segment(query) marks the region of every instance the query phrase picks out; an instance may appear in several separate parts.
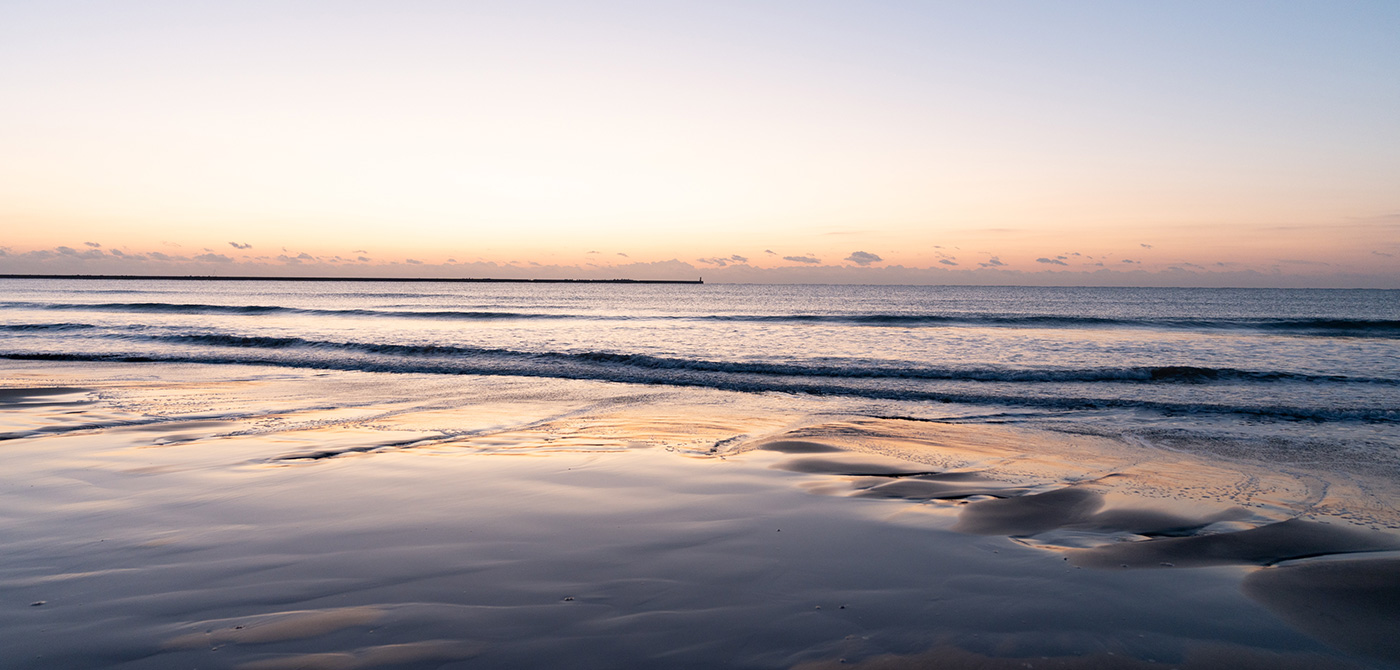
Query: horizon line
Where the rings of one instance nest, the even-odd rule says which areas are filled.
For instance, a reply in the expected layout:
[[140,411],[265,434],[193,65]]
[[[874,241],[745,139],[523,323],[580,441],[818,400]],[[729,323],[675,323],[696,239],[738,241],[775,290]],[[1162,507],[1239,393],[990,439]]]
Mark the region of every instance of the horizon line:
[[[707,285],[702,277],[695,280],[614,278],[610,279],[568,278],[489,278],[421,277],[331,276],[175,275],[132,275],[0,273],[0,279],[144,280],[153,281],[248,281],[418,283],[527,283],[550,284],[644,284]],[[1184,286],[1053,284],[856,284],[821,282],[781,283],[720,282],[718,285],[900,286],[920,286],[990,288],[1071,288],[1094,289],[1265,290],[1346,291],[1400,291],[1400,287],[1366,287],[1348,286],[1338,287],[1308,286],[1279,287],[1243,286]]]
[[279,276],[260,276],[244,275],[228,276],[206,275],[104,275],[82,274],[5,274],[0,274],[0,279],[69,279],[92,280],[167,280],[190,281],[290,281],[313,282],[423,282],[488,283],[594,283],[657,284],[704,284],[703,278],[695,280],[661,279],[632,279],[624,278],[602,279],[574,278],[453,278],[411,277]]

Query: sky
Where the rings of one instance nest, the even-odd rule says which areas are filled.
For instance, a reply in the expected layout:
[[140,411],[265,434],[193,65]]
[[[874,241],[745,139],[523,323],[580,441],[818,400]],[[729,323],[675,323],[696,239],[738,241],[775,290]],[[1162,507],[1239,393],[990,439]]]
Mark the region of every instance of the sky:
[[821,2],[320,2],[0,2],[0,272],[31,273],[694,278],[712,281],[964,284],[1400,287],[1400,2],[1308,2]]

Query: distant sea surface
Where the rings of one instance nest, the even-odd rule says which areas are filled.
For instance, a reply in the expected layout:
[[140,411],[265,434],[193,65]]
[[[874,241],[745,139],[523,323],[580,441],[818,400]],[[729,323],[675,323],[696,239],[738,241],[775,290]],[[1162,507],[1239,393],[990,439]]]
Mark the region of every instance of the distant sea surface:
[[117,281],[0,279],[0,359],[142,363],[156,361],[232,366],[272,366],[289,371],[354,370],[389,374],[498,375],[591,380],[822,398],[832,412],[956,422],[1016,423],[1072,433],[1103,435],[1211,455],[1298,464],[1312,468],[1400,476],[1400,291],[1228,289],[689,285],[376,283]]

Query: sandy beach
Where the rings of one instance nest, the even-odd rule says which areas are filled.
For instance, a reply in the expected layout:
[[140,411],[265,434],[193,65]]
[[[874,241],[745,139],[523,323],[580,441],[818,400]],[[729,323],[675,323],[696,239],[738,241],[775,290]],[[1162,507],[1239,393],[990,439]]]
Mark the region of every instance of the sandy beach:
[[1400,1],[612,2],[0,1],[0,588],[0,670],[1400,670],[1400,38]]
[[1331,478],[1138,446],[1107,438],[1026,429],[842,414],[821,398],[505,377],[452,377],[167,364],[65,364],[9,361],[0,373],[4,454],[0,626],[7,667],[412,668],[568,667],[923,668],[1368,668],[1400,663],[1393,631],[1400,614],[1400,520],[1391,481]]

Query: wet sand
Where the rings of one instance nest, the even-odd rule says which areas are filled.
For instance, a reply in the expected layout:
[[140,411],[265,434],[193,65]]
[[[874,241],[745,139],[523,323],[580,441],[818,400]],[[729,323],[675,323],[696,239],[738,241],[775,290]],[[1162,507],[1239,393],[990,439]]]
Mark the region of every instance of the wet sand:
[[6,667],[231,668],[715,667],[1014,668],[1368,668],[1400,665],[1392,633],[1400,616],[1400,499],[1386,483],[1193,457],[1098,437],[849,414],[818,398],[519,379],[213,369],[190,365],[12,365],[0,371],[0,443],[7,465],[0,485],[0,643]]

